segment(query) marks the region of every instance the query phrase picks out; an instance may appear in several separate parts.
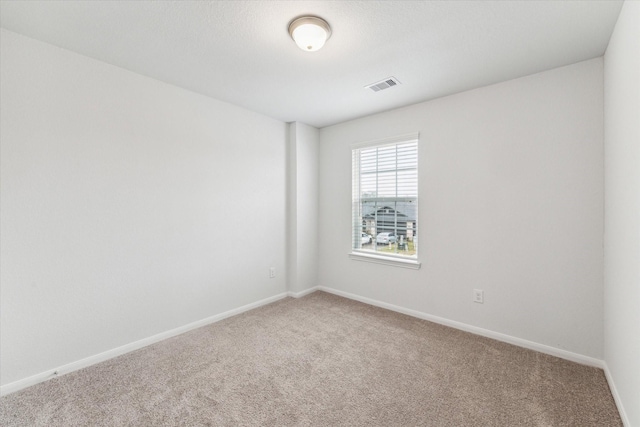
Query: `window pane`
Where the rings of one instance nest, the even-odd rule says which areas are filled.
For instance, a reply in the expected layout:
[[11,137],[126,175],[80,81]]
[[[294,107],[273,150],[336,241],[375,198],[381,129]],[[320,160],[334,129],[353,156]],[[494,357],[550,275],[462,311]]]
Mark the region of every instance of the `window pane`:
[[362,250],[406,256],[415,256],[417,252],[417,214],[418,198],[417,152],[418,144],[416,140],[395,144],[354,150],[353,181],[354,205],[352,209],[353,221],[353,248]]

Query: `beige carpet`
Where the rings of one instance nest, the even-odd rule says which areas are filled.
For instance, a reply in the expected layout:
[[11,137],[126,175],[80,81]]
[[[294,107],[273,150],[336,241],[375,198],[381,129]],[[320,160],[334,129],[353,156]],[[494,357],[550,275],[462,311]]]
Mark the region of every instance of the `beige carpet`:
[[0,399],[0,426],[308,426],[621,426],[621,422],[602,371],[318,291],[301,299],[288,298],[36,386]]

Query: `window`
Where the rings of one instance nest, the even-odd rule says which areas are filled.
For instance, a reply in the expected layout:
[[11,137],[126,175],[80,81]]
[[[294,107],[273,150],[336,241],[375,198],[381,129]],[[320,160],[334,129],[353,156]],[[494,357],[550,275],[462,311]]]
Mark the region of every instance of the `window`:
[[402,265],[417,264],[418,238],[418,134],[412,134],[380,141],[355,145],[352,151],[352,172],[353,176],[352,199],[352,258],[363,260],[385,260],[384,264],[393,263],[394,258]]

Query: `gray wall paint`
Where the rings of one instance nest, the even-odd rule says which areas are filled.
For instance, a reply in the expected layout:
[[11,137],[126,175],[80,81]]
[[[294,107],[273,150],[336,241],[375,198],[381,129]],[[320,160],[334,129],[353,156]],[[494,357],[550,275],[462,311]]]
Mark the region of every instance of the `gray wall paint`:
[[285,272],[285,157],[287,124],[193,93],[3,30],[1,40],[1,297],[1,376],[3,385],[286,291],[285,274],[269,279],[269,265]]
[[640,2],[628,2],[624,4],[605,56],[604,64],[605,100],[605,275],[604,315],[605,323],[605,359],[614,382],[613,393],[617,394],[627,416],[629,426],[640,426]]
[[[320,252],[319,285],[403,307],[591,357],[603,358],[603,77],[601,58],[321,129],[320,162]],[[419,233],[421,270],[415,271],[350,260],[351,143],[420,131],[420,179]],[[485,304],[472,303],[472,288],[484,289]]]
[[301,292],[317,285],[318,247],[317,239],[318,227],[318,158],[319,130],[313,127],[299,122],[289,124],[289,133],[288,162],[288,211],[287,228],[288,232],[287,263],[287,276],[288,290],[295,293]]

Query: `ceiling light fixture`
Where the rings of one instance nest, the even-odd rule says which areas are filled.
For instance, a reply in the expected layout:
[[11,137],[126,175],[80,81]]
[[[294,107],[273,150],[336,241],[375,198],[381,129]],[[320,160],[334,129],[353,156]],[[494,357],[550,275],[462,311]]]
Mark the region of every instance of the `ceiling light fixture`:
[[318,17],[310,16],[303,16],[292,21],[289,26],[289,33],[298,46],[303,50],[311,52],[312,51],[316,51],[323,47],[325,43],[331,36],[331,29],[328,23],[324,20]]

